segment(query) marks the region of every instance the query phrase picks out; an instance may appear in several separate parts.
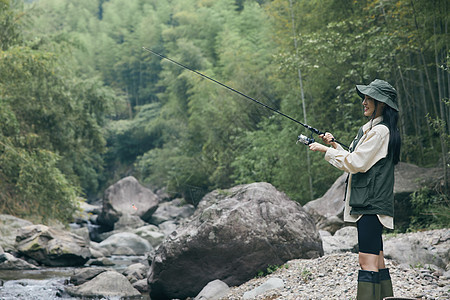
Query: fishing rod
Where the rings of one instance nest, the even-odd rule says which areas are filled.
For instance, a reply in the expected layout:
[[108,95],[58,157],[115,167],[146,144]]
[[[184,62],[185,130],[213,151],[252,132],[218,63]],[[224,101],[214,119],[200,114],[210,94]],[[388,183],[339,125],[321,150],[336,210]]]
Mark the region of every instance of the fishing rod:
[[[183,64],[172,59],[159,53],[145,47],[141,47],[146,51],[159,57],[167,60],[180,67],[188,70],[202,77],[222,86],[223,87],[236,93],[264,107],[294,122],[303,126],[311,131],[311,137],[309,138],[303,135],[302,134],[298,136],[297,142],[300,142],[306,145],[308,145],[316,141],[314,139],[312,136],[313,132],[314,134],[321,135],[326,133],[319,130],[301,122],[285,114],[280,111],[265,104],[235,89],[212,78]],[[342,143],[334,139],[332,141],[337,143],[344,147],[344,148],[348,149],[348,147]]]

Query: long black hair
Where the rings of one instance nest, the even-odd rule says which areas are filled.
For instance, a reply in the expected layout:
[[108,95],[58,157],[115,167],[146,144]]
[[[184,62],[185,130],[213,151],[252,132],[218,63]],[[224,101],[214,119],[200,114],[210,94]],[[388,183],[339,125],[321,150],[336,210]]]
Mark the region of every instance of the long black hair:
[[388,154],[393,155],[393,161],[394,165],[398,163],[400,158],[401,139],[399,130],[397,126],[399,115],[398,111],[395,110],[386,104],[383,110],[383,123],[385,123],[389,129],[390,133],[388,150]]

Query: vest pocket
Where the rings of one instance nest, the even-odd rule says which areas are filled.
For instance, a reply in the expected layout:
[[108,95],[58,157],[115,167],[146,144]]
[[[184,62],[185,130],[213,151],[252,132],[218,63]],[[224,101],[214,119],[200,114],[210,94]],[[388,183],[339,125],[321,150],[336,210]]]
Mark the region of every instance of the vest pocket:
[[373,181],[372,176],[366,176],[370,174],[364,173],[359,173],[352,175],[351,187],[351,191],[349,203],[350,207],[360,208],[369,206],[369,200],[373,195]]

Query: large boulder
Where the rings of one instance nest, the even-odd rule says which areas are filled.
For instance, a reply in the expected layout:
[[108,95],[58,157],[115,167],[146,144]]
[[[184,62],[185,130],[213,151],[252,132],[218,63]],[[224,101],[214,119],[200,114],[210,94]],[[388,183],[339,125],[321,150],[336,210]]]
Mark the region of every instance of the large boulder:
[[77,266],[85,264],[91,256],[89,245],[83,238],[70,232],[48,227],[44,225],[32,225],[21,228],[16,238],[16,249],[24,255],[31,258],[44,265],[57,267],[66,266]]
[[395,169],[395,183],[394,188],[395,208],[394,206],[395,216],[394,220],[396,229],[401,230],[405,230],[409,227],[411,215],[414,215],[413,206],[411,203],[411,194],[416,191],[417,191],[423,187],[438,186],[444,184],[443,177],[444,172],[442,168],[425,168],[416,166],[416,165],[400,162]]
[[342,218],[344,207],[346,180],[348,176],[346,172],[340,176],[322,197],[315,200],[311,201],[304,205],[304,209],[312,216],[318,229],[325,230],[333,234],[345,225]]
[[[411,213],[411,206],[409,200],[409,195],[422,187],[431,183],[440,182],[443,172],[441,168],[423,168],[410,164],[400,162],[396,165],[395,170],[394,199],[395,197],[395,217],[396,225],[402,225],[408,221]],[[322,197],[307,203],[303,208],[314,217],[318,229],[326,230],[332,233],[344,226],[342,219],[344,207],[344,202],[347,174],[345,173],[340,176],[330,188]]]
[[152,215],[156,210],[160,199],[150,189],[143,187],[134,177],[130,176],[122,179],[107,189],[104,194],[102,211],[98,219],[98,222],[113,229],[115,224],[123,214],[128,214],[137,216],[148,223]]
[[430,264],[438,266],[439,268],[446,269],[450,263],[450,229],[441,229],[422,232],[399,234],[395,236],[388,237],[385,239],[383,248],[385,257],[389,258],[397,262],[413,266]]
[[20,229],[26,226],[34,225],[29,221],[9,215],[0,214],[0,246],[2,246],[5,251],[14,251],[16,241],[16,237]]
[[207,283],[218,278],[229,285],[238,285],[255,276],[259,271],[264,270],[270,265],[280,265],[293,258],[314,258],[323,255],[322,242],[312,219],[299,204],[291,200],[268,183],[253,183],[253,184],[237,186],[228,190],[217,190],[208,194],[203,198],[194,214],[187,223],[171,234],[157,249],[149,273],[148,280],[151,299],[182,298],[196,296]]
[[415,165],[401,162],[399,162],[395,168],[395,177],[394,194],[400,194],[404,193],[408,195],[416,191],[422,187],[427,185],[438,181],[443,178],[443,168],[427,168],[419,167]]
[[308,212],[312,214],[317,213],[324,218],[328,218],[342,214],[344,207],[346,180],[348,176],[346,172],[340,176],[322,197],[315,200],[311,201],[304,205],[304,209]]

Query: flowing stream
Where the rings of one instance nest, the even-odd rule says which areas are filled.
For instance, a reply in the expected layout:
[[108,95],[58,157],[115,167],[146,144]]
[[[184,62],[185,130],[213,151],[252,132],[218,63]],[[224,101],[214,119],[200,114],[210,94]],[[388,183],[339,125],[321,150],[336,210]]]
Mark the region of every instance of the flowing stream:
[[[29,300],[80,299],[69,296],[64,289],[65,285],[78,267],[72,267],[56,268],[44,267],[38,270],[0,270],[0,300],[19,300],[17,299]],[[109,258],[115,265],[111,267],[121,273],[128,265],[145,260],[145,257],[137,256],[114,256]],[[142,295],[142,300],[148,300],[150,299],[147,293]],[[120,297],[107,299],[120,299]]]

